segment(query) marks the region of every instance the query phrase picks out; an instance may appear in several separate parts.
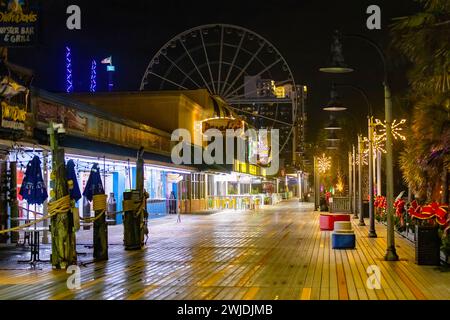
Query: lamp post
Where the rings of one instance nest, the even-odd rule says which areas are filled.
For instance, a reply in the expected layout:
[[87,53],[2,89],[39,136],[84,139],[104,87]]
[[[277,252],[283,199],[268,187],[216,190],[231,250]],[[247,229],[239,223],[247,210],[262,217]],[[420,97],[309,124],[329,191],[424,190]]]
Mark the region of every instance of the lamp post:
[[[344,37],[349,38],[358,39],[363,41],[375,49],[383,64],[384,77],[383,81],[385,102],[386,139],[386,192],[387,208],[386,212],[387,216],[387,245],[386,252],[384,259],[388,261],[397,261],[399,258],[396,252],[395,245],[395,240],[393,214],[393,195],[394,191],[393,170],[393,150],[392,146],[393,142],[392,131],[392,105],[390,89],[388,83],[387,66],[385,57],[380,47],[373,41],[363,36],[351,34],[352,35],[344,35]],[[336,31],[333,38],[333,42],[331,48],[332,57],[329,66],[319,69],[323,72],[334,73],[348,73],[353,71],[353,69],[348,67],[344,61],[341,41],[339,32]]]
[[317,158],[318,157],[314,156],[314,183],[315,207],[315,211],[320,205],[320,195],[319,178],[319,174],[317,164]]
[[352,186],[353,192],[353,196],[352,203],[353,201],[354,214],[353,218],[356,219],[358,218],[357,204],[356,201],[356,156],[355,145],[352,145],[352,165],[353,169],[352,172],[353,176],[352,178],[353,188]]
[[[322,110],[329,111],[343,111],[347,109],[343,104],[338,101],[339,96],[334,87],[347,87],[352,89],[360,93],[364,99],[366,103],[368,111],[368,138],[369,166],[368,170],[369,180],[369,221],[370,219],[369,237],[377,237],[375,229],[374,204],[373,202],[374,198],[373,192],[374,170],[373,162],[374,158],[373,156],[374,132],[374,127],[372,106],[366,93],[363,89],[357,86],[348,84],[333,84],[331,92],[331,101]],[[361,215],[360,222],[361,226],[365,225],[363,215]],[[362,195],[360,192],[358,200],[362,202]],[[331,127],[329,125],[327,128]]]
[[362,198],[362,178],[363,152],[363,142],[362,137],[359,133],[358,138],[358,190],[358,200],[359,222],[359,226],[365,226],[364,217]]
[[369,181],[368,185],[369,191],[369,231],[368,236],[373,238],[377,236],[375,229],[374,206],[373,182],[373,129],[374,131],[373,117],[369,115],[368,120],[368,154],[369,158],[368,161]]
[[349,172],[348,176],[349,194],[350,212],[354,213],[353,209],[354,210],[352,201],[353,197],[353,191],[354,193],[352,186],[353,182],[352,181],[352,155],[350,150],[348,153],[348,172]]
[[381,185],[381,151],[379,150],[377,150],[377,161],[376,159],[377,166],[376,170],[377,178],[376,180],[377,184],[377,195],[381,195],[382,194]]

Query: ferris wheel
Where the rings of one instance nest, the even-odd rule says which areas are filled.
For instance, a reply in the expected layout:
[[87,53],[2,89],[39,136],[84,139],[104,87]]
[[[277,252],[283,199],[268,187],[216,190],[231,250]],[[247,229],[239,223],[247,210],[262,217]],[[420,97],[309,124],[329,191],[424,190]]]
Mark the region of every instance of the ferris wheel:
[[257,128],[280,128],[280,153],[292,140],[292,135],[297,119],[297,112],[299,101],[298,89],[291,71],[285,59],[273,44],[259,34],[242,27],[226,24],[208,24],[189,29],[175,36],[162,46],[149,62],[141,81],[140,90],[182,90],[205,89],[212,95],[220,96],[235,113]]

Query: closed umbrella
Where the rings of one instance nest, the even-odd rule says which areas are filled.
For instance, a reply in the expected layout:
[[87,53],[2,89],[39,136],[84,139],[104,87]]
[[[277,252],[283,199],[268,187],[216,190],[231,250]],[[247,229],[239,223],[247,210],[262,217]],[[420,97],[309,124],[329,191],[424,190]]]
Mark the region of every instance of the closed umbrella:
[[100,170],[98,164],[96,163],[92,166],[91,171],[89,177],[84,190],[83,194],[89,201],[93,201],[93,196],[99,194],[105,194],[104,190],[103,185],[100,174]]
[[108,260],[107,226],[105,217],[106,203],[106,198],[98,164],[96,162],[92,167],[83,195],[90,201],[94,200],[94,209],[95,213],[94,224],[94,258],[96,261],[101,260]]
[[77,179],[77,176],[75,170],[75,164],[73,160],[68,160],[66,167],[66,175],[68,187],[69,195],[71,200],[73,218],[75,230],[78,231],[80,227],[79,214],[78,208],[74,205],[81,197],[81,193]]
[[36,204],[40,205],[46,200],[48,196],[44,181],[42,175],[41,166],[41,162],[38,156],[34,156],[32,160],[27,164],[27,168],[25,174],[19,193],[27,202],[29,204]]
[[[36,204],[40,205],[44,203],[48,196],[47,192],[43,178],[41,168],[41,162],[38,156],[34,156],[32,160],[27,164],[25,175],[23,180],[21,186],[19,193],[27,202],[27,219],[29,219],[29,205],[32,204],[37,205]],[[36,221],[36,213],[34,213],[34,218]],[[36,224],[34,226],[36,229]],[[36,212],[36,205],[35,209]]]
[[75,164],[73,160],[69,160],[67,163],[66,168],[66,176],[68,184],[69,190],[69,194],[71,199],[77,201],[81,198],[81,193],[77,179],[77,176],[75,170]]

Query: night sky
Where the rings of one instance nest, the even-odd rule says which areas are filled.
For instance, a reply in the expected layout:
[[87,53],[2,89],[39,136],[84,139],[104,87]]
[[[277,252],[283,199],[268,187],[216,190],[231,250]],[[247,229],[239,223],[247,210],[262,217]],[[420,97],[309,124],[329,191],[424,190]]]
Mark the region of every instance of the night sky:
[[[38,47],[23,49],[10,49],[9,60],[33,69],[36,75],[33,85],[52,91],[64,91],[64,47],[69,44],[73,51],[75,91],[87,91],[89,86],[89,65],[93,58],[99,60],[112,54],[117,69],[115,87],[117,91],[138,90],[142,76],[148,63],[154,54],[164,43],[177,34],[189,28],[209,23],[225,23],[243,26],[261,35],[274,44],[288,62],[297,83],[308,85],[309,91],[307,106],[309,120],[307,140],[313,140],[315,133],[327,116],[320,107],[329,100],[330,85],[334,78],[339,83],[357,84],[367,91],[377,113],[383,111],[382,65],[373,49],[358,41],[348,40],[344,41],[344,52],[347,63],[357,69],[352,74],[334,77],[317,71],[328,59],[332,31],[337,28],[346,33],[360,33],[377,41],[387,48],[389,23],[393,17],[408,15],[416,10],[417,4],[411,0],[367,1],[363,0],[321,1],[292,0],[264,1],[185,1],[103,0],[77,1],[41,0],[42,22]],[[343,101],[363,121],[366,109],[363,99],[357,94],[347,89],[342,89]],[[80,5],[82,12],[82,31],[70,31],[66,29],[66,7],[71,4]],[[366,28],[366,7],[371,4],[380,5],[382,13],[382,30],[373,31]],[[391,85],[394,94],[400,94],[405,88],[404,66],[394,61],[391,66]],[[106,90],[104,75],[99,72],[99,90]]]

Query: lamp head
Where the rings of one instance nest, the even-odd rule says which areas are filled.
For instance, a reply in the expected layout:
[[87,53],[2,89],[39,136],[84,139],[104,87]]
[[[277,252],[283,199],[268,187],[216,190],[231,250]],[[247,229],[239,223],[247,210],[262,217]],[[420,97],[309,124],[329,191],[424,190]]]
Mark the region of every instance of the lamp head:
[[342,129],[336,119],[332,118],[330,122],[324,129],[327,130],[340,130]]
[[338,73],[336,74],[345,73],[349,73],[355,70],[351,68],[345,63],[343,53],[343,49],[341,41],[341,37],[340,32],[336,30],[333,36],[333,41],[331,45],[331,56],[329,62],[326,66],[319,69],[321,72],[330,73]]
[[328,136],[326,140],[331,142],[335,142],[340,141],[340,140],[334,131],[331,131]]
[[324,108],[323,106],[323,110],[328,111],[336,112],[339,111],[344,111],[348,109],[340,102],[340,98],[336,89],[334,85],[332,85],[332,88],[330,94],[330,100]]

